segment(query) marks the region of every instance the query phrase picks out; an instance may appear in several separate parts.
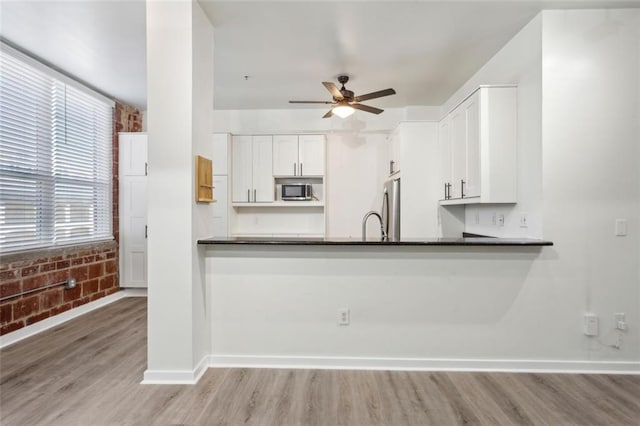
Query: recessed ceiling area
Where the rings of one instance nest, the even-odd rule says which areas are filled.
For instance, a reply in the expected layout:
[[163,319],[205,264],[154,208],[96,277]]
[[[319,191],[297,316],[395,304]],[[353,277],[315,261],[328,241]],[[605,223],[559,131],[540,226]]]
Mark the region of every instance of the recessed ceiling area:
[[[640,0],[620,1],[516,1],[365,1],[341,2],[328,0],[314,1],[232,1],[198,0],[215,27],[214,104],[215,109],[263,109],[318,108],[313,105],[289,105],[288,100],[331,100],[321,81],[332,81],[337,84],[337,75],[344,74],[351,76],[347,87],[358,94],[393,87],[398,94],[371,102],[372,106],[384,108],[412,105],[440,105],[530,20],[541,10],[547,8],[607,8],[640,7]],[[146,109],[146,12],[144,0],[64,1],[1,1],[0,33],[4,39],[61,69],[112,97],[141,108]]]

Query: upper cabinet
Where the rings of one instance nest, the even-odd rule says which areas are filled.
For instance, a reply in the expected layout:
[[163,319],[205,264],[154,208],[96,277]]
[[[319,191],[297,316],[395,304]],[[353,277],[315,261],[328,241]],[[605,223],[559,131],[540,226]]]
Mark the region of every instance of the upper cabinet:
[[323,177],[325,170],[325,139],[324,135],[275,135],[273,138],[273,175],[279,177],[292,177],[296,176],[309,177]]
[[232,179],[233,183],[232,202],[274,202],[274,185],[272,169],[272,136],[234,136],[232,146]]
[[499,203],[517,203],[517,88],[512,86],[488,86],[477,89],[439,123],[439,140],[441,181],[440,204]]

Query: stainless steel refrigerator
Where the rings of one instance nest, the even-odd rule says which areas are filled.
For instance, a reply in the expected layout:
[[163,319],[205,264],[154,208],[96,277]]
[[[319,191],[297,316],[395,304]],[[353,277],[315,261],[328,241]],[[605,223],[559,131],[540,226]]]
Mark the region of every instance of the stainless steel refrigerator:
[[385,230],[389,241],[400,241],[400,178],[395,179],[390,179],[384,183],[383,190],[383,201],[381,214],[383,227]]

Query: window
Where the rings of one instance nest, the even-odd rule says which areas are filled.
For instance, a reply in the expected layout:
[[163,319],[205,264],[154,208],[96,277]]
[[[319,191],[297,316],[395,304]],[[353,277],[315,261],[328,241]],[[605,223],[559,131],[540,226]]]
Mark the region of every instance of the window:
[[113,103],[100,95],[92,93],[78,84],[0,43],[0,160],[0,252],[4,253],[36,248],[49,247],[108,239],[112,238],[112,137]]

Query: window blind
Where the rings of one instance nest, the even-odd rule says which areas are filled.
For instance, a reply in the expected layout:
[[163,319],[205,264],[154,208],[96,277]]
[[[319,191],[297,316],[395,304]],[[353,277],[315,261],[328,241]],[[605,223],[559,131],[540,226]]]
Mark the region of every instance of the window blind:
[[112,237],[112,106],[33,66],[3,47],[0,53],[0,251],[4,253],[22,250],[93,241]]

